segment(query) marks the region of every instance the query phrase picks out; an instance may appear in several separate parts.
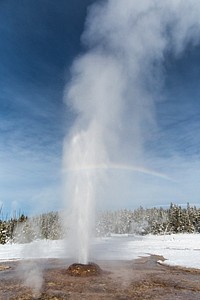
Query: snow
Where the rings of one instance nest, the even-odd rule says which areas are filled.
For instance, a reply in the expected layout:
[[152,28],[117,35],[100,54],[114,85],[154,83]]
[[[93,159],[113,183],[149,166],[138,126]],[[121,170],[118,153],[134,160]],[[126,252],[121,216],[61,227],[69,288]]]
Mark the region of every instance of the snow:
[[[147,256],[151,254],[162,255],[166,260],[162,263],[175,266],[180,266],[190,268],[196,268],[200,269],[200,234],[178,234],[174,235],[155,236],[151,235],[144,236],[126,235],[115,235],[105,238],[96,238],[92,245],[92,258],[98,260],[131,260],[143,256]],[[0,245],[0,261],[43,258],[69,258],[69,248],[66,247],[67,242],[60,240],[55,241],[47,240],[38,240],[28,244],[12,244]]]

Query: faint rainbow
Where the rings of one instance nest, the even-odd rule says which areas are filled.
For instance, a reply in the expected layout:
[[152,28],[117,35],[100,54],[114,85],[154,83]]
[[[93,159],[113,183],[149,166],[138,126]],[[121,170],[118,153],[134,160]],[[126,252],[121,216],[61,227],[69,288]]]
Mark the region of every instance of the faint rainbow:
[[88,165],[84,165],[77,167],[64,169],[66,170],[63,171],[68,172],[76,172],[80,171],[97,170],[122,170],[132,172],[136,172],[152,176],[164,179],[164,180],[173,181],[174,183],[174,180],[166,174],[162,173],[146,168],[139,166],[135,166],[120,164],[98,164],[94,165],[86,164]]

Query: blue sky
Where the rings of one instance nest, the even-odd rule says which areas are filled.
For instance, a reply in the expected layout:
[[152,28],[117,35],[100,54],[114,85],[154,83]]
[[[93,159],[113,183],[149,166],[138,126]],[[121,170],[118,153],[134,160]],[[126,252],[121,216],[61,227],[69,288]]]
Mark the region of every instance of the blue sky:
[[67,127],[72,121],[72,115],[68,114],[63,102],[63,90],[67,79],[69,66],[74,56],[80,52],[80,35],[83,29],[87,5],[92,1],[58,1],[56,5],[55,1],[15,1],[9,0],[0,2],[0,91],[0,128],[1,132],[0,145],[0,152],[1,170],[0,179],[1,201],[6,212],[12,209],[31,210],[42,201],[40,197],[49,198],[50,209],[57,206],[60,182],[60,170],[63,138]]
[[[49,0],[7,0],[0,2],[0,171],[0,202],[5,212],[22,211],[29,214],[62,208],[62,162],[63,140],[73,124],[75,116],[72,110],[64,103],[63,98],[65,86],[70,77],[70,67],[74,59],[88,49],[80,42],[86,18],[87,8],[94,0],[61,0],[57,1]],[[117,182],[123,181],[123,188],[116,191],[120,199],[115,201],[116,194],[111,191],[109,195],[113,200],[106,202],[108,208],[162,205],[168,204],[172,201],[180,203],[190,202],[200,204],[200,190],[199,186],[200,172],[200,159],[199,155],[200,137],[200,127],[199,123],[200,105],[200,44],[188,43],[187,47],[177,55],[171,52],[165,53],[162,65],[162,84],[154,109],[154,125],[144,144],[146,168],[169,176],[172,180],[165,180],[142,174],[127,175],[119,171],[118,178],[113,179],[115,187]]]

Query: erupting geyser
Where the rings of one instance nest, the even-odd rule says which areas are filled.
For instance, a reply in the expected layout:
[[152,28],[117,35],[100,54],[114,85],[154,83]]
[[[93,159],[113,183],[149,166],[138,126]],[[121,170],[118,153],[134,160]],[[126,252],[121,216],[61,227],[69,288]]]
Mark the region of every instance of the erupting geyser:
[[[73,106],[79,114],[71,133],[71,137],[65,141],[64,158],[67,192],[68,198],[72,200],[71,241],[72,256],[80,263],[87,264],[89,260],[89,253],[91,237],[94,229],[95,201],[97,194],[97,190],[101,185],[102,177],[105,181],[106,169],[102,168],[97,168],[95,166],[108,165],[109,157],[108,144],[113,140],[108,138],[108,131],[112,137],[111,130],[113,121],[112,114],[117,115],[111,101],[107,112],[108,103],[107,102],[107,90],[109,90],[111,99],[116,98],[118,92],[120,95],[119,88],[116,92],[115,84],[109,82],[110,77],[118,81],[118,70],[112,60],[103,59],[101,55],[95,54],[88,58],[84,57],[74,64],[73,68],[74,76],[76,76],[76,82],[72,82],[69,86],[67,92],[67,99],[71,101]],[[94,74],[98,65],[99,81],[94,80]]]
[[[167,55],[180,55],[188,44],[193,45],[199,43],[200,13],[200,0],[187,1],[183,0],[155,0],[151,1],[143,0],[106,0],[91,6],[86,23],[86,29],[83,35],[83,41],[88,48],[88,52],[77,58],[72,65],[71,74],[71,79],[66,89],[66,102],[76,114],[74,125],[65,141],[64,150],[64,165],[65,183],[67,194],[64,198],[72,200],[72,215],[70,227],[71,231],[70,236],[71,240],[70,245],[73,258],[81,264],[87,264],[90,258],[90,241],[94,226],[95,204],[96,198],[103,180],[105,184],[106,166],[123,165],[131,165],[133,169],[140,165],[145,170],[144,162],[149,158],[144,155],[145,141],[151,137],[151,130],[155,125],[155,99],[160,98],[159,94],[162,83],[162,67],[164,59]],[[105,185],[114,190],[115,186]],[[151,172],[155,175],[159,173]]]
[[92,123],[86,131],[82,130],[73,136],[68,147],[67,163],[69,174],[68,173],[69,192],[70,198],[73,199],[71,221],[72,225],[70,234],[70,238],[72,250],[72,256],[79,262],[77,263],[87,264],[89,260],[89,252],[90,242],[94,225],[95,197],[96,187],[99,177],[102,172],[97,172],[93,169],[87,168],[87,166],[97,163],[100,156],[98,153],[102,154],[102,146],[98,138],[95,133],[96,131],[100,134],[99,130]]

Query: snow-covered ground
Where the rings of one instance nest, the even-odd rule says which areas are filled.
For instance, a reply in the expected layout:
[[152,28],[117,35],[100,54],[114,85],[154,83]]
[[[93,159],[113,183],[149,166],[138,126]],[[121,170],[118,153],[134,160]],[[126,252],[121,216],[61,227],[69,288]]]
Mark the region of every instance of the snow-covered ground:
[[[98,238],[94,240],[92,248],[92,258],[98,260],[130,260],[135,259],[141,256],[146,256],[150,254],[163,255],[167,261],[163,262],[170,265],[175,265],[187,267],[198,268],[200,269],[200,234],[179,234],[175,235],[155,236],[150,235],[146,236],[122,235],[115,235],[105,238]],[[44,240],[35,241],[29,244],[8,244],[0,246],[0,259],[1,261],[17,259],[42,258],[60,258],[69,257],[69,252],[64,241],[60,240],[56,241]]]

